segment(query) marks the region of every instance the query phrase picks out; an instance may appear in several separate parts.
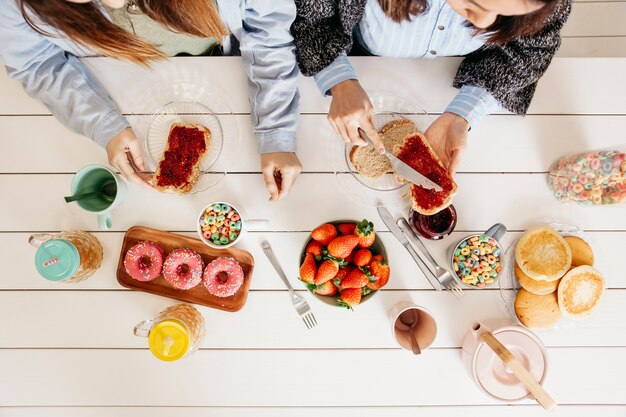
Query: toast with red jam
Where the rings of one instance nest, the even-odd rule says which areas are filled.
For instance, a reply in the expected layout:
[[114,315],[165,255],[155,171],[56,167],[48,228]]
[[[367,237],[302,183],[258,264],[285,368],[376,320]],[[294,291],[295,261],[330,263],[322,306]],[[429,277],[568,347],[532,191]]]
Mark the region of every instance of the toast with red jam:
[[211,145],[211,133],[209,129],[201,125],[186,122],[172,123],[168,137],[166,147],[153,178],[153,186],[160,191],[172,191],[181,194],[185,194],[190,192],[199,178],[201,162],[208,152]]
[[435,152],[428,143],[424,135],[420,132],[416,132],[407,136],[404,141],[397,154],[398,158],[419,172],[430,180],[435,182],[442,187],[442,191],[438,192],[432,189],[426,189],[412,183],[410,189],[411,204],[413,209],[418,212],[425,215],[433,215],[450,205],[454,196],[457,192],[458,188],[453,178],[448,172]]

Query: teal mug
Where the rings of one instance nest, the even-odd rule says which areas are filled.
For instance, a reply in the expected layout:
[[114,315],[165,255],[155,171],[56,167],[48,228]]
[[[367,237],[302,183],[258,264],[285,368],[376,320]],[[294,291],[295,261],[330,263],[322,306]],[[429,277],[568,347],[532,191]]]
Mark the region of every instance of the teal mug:
[[100,195],[80,200],[76,202],[82,209],[96,214],[98,219],[98,223],[101,230],[109,230],[112,226],[111,211],[121,203],[125,197],[127,192],[127,186],[123,179],[110,169],[106,167],[98,165],[91,165],[83,168],[76,173],[71,185],[71,195],[87,193],[102,190],[105,185],[114,183],[115,187],[108,186],[109,189],[115,188],[113,193],[109,195]]

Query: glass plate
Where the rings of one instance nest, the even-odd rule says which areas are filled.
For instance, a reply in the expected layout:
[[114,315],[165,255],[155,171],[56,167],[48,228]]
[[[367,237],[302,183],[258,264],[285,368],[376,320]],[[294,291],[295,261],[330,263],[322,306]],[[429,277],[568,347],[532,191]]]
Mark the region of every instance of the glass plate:
[[[329,155],[335,176],[342,189],[355,201],[363,205],[374,206],[381,202],[388,206],[400,206],[407,203],[404,196],[408,193],[408,184],[399,182],[394,174],[387,174],[379,178],[373,179],[360,175],[349,159],[353,145],[344,143],[340,136],[335,133],[330,137]],[[374,126],[378,131],[386,124],[394,120],[408,119],[414,122],[419,130],[424,131],[429,122],[426,112],[418,105],[410,100],[401,97],[378,95],[370,97],[374,110]]]
[[[210,86],[199,85],[188,82],[179,82],[156,88],[146,97],[146,101],[152,103],[163,103],[151,115],[142,127],[143,150],[147,167],[151,172],[155,171],[164,152],[171,125],[178,122],[187,122],[206,126],[211,132],[211,147],[200,165],[201,175],[190,194],[206,190],[216,185],[224,178],[231,167],[238,149],[238,138],[236,127],[232,113],[224,102]],[[214,106],[222,109],[221,114],[213,111]]]
[[[507,270],[502,275],[498,282],[501,300],[507,312],[519,323],[523,326],[519,321],[515,313],[514,304],[518,290],[521,288],[515,276],[514,269],[515,261],[515,250],[518,239],[516,239],[507,249],[505,253],[506,265]],[[591,246],[594,253],[594,268],[597,268],[598,260],[598,254],[590,237],[576,226],[559,223],[549,223],[546,224],[554,229],[563,236],[577,236],[584,240]],[[530,330],[542,332],[554,330],[564,330],[576,327],[582,320],[574,320],[566,317],[562,317],[559,322],[550,328],[546,329],[532,329]]]

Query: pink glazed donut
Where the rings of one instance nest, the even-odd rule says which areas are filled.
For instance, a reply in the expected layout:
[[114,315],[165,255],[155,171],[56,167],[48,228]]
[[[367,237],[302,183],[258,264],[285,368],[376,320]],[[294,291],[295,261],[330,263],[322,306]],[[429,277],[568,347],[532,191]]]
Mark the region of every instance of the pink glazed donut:
[[134,279],[140,281],[150,281],[155,279],[161,274],[164,258],[164,250],[156,243],[149,241],[141,241],[130,248],[127,252],[124,259],[124,266],[127,273]]
[[202,279],[202,273],[204,266],[203,260],[198,253],[192,250],[184,248],[180,248],[173,251],[168,255],[164,263],[163,271],[163,275],[167,282],[171,284],[175,289],[186,290],[192,288],[199,284]]
[[218,297],[224,298],[234,295],[239,289],[243,283],[244,279],[244,273],[239,263],[235,260],[231,258],[222,257],[216,259],[209,263],[204,271],[203,280],[205,286],[209,293]]

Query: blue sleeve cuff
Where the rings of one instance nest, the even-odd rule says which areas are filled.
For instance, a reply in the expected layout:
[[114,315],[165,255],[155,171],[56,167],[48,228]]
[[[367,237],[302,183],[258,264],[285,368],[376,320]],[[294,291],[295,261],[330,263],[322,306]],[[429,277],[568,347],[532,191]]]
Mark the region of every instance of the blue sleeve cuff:
[[256,132],[257,145],[258,153],[261,154],[279,152],[288,152],[295,153],[297,148],[296,133],[295,131],[286,131],[282,128],[281,130],[266,132]]
[[345,53],[342,53],[330,64],[325,68],[316,74],[314,77],[316,83],[323,95],[330,95],[330,89],[341,82],[350,79],[357,79],[357,75],[350,63]]
[[103,147],[106,148],[110,140],[130,125],[124,116],[118,112],[113,110],[107,113],[94,127],[92,133],[92,137],[94,141]]
[[464,85],[460,90],[452,101],[444,111],[456,114],[466,119],[471,127],[475,127],[484,117],[500,108],[500,106],[496,99],[484,88],[468,85]]

